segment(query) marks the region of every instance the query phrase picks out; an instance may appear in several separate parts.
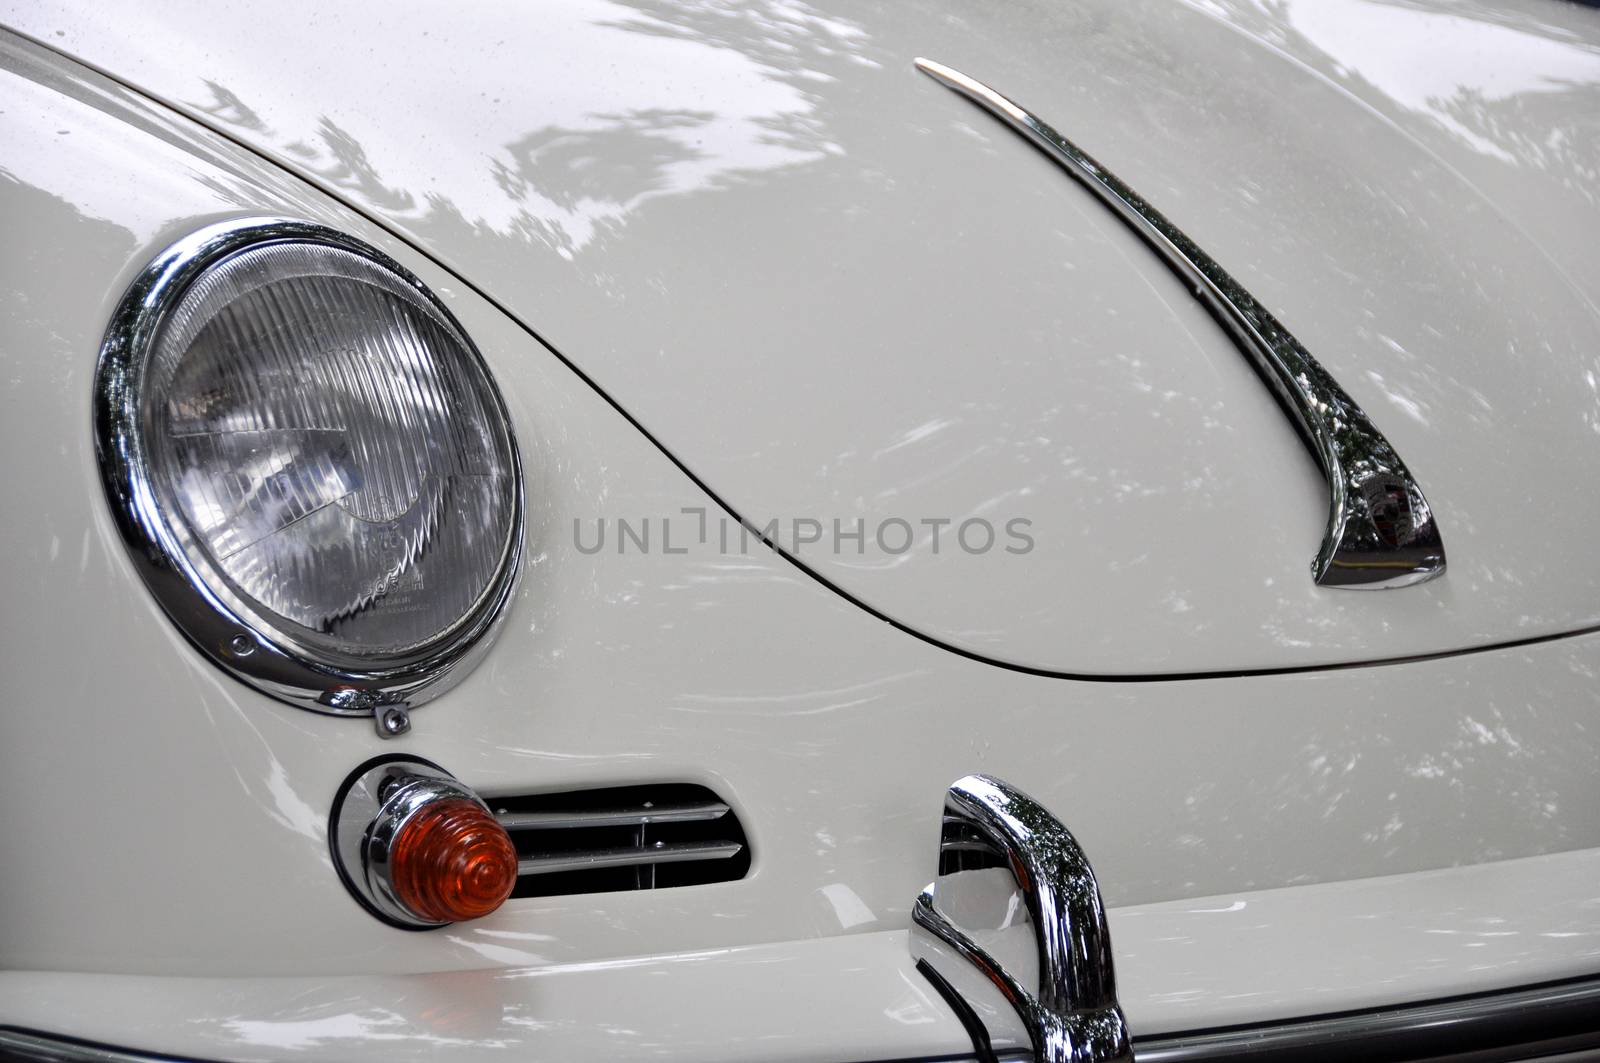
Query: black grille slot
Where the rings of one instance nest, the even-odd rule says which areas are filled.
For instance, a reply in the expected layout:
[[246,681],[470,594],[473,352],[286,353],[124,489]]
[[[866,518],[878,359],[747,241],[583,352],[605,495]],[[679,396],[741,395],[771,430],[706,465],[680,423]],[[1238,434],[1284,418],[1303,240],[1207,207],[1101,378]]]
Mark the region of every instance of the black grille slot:
[[967,871],[1009,866],[1003,854],[983,833],[967,823],[948,817],[944,819],[940,850],[939,872],[941,876]]
[[707,788],[686,784],[664,784],[485,799],[515,843],[519,857],[519,879],[512,898],[522,898],[676,887],[742,879],[751,863],[747,839],[732,809]]

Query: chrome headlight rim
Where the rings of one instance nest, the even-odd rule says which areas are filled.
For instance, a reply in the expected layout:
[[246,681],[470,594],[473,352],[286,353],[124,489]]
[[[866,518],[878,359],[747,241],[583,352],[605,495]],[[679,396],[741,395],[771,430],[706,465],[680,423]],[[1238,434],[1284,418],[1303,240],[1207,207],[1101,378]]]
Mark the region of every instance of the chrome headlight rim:
[[[523,469],[510,415],[492,373],[467,331],[422,280],[390,256],[355,236],[321,223],[284,217],[247,217],[204,226],[167,248],[142,269],[117,306],[101,347],[95,375],[92,417],[98,467],[112,514],[142,580],[182,634],[209,659],[243,682],[283,701],[328,715],[377,716],[385,706],[417,706],[439,695],[465,675],[487,649],[505,613],[520,574],[525,512]],[[157,501],[142,419],[145,366],[166,321],[193,284],[213,267],[243,251],[284,243],[314,244],[351,253],[392,274],[442,318],[460,339],[466,355],[486,380],[490,410],[504,428],[513,485],[508,540],[486,590],[463,617],[409,653],[391,655],[380,668],[357,656],[303,648],[292,636],[214,588],[201,575]]]

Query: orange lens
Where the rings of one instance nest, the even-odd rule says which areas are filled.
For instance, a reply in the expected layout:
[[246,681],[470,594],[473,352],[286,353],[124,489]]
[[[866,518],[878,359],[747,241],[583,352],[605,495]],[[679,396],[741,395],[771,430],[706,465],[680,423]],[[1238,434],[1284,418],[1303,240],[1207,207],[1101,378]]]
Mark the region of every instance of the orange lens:
[[485,916],[497,909],[511,893],[517,878],[517,853],[507,833],[485,809],[471,800],[457,798],[436,801],[415,812],[402,828],[390,847],[390,879],[397,899],[418,917],[433,922],[453,922]]

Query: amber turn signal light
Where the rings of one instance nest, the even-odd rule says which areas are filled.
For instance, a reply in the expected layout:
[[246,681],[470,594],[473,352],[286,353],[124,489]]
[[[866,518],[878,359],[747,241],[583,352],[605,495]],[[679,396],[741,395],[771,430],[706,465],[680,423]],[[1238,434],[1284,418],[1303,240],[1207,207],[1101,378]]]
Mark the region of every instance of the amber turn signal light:
[[407,818],[390,847],[390,879],[395,898],[421,920],[442,923],[478,918],[493,912],[508,898],[517,881],[518,857],[508,833],[479,803],[465,798],[449,798],[427,803]]
[[330,844],[337,873],[356,900],[374,916],[394,927],[423,931],[485,916],[499,908],[511,894],[518,880],[519,859],[510,836],[474,792],[437,765],[411,756],[385,756],[366,763],[350,774],[336,795],[330,819]]

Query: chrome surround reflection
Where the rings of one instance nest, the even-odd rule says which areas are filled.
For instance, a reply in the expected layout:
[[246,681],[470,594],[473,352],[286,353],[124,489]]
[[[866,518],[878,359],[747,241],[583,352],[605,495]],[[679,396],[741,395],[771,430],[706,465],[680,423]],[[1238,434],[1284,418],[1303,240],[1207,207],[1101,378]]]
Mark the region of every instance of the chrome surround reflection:
[[1334,379],[1248,291],[1148,202],[1048,124],[991,88],[958,71],[919,57],[916,68],[992,113],[1037,146],[1107,206],[1161,258],[1251,360],[1290,411],[1320,464],[1330,488],[1329,517],[1324,540],[1311,565],[1314,583],[1328,587],[1375,588],[1407,586],[1436,577],[1445,570],[1445,553],[1431,510],[1421,490],[1391,445]]
[[[942,866],[950,856],[958,866],[924,889],[913,906],[913,922],[955,951],[999,991],[1025,1025],[1039,1063],[1082,1063],[1132,1060],[1128,1029],[1116,999],[1111,949],[1104,907],[1092,869],[1080,847],[1065,826],[1038,803],[1000,779],[974,774],[958,781],[947,791],[940,853]],[[1006,966],[952,914],[964,908],[962,893],[986,887],[973,876],[984,873],[961,868],[961,854],[988,854],[992,865],[1008,873],[1024,905],[1037,955],[1037,976],[1020,974],[1019,965]],[[1036,992],[1024,984],[1026,978],[1037,982]],[[1021,924],[1012,924],[1002,932],[1013,933]]]
[[407,822],[425,807],[439,800],[465,798],[490,811],[478,795],[435,764],[423,760],[396,756],[366,762],[346,779],[336,798],[330,816],[329,843],[337,872],[356,900],[371,913],[392,926],[412,930],[432,929],[450,924],[420,919],[397,899],[390,879],[389,858],[390,846]]
[[[100,352],[93,398],[93,429],[102,482],[113,514],[141,578],[180,630],[211,660],[241,680],[292,704],[330,714],[374,716],[380,736],[395,737],[410,728],[404,709],[433,698],[466,673],[488,645],[512,593],[519,566],[524,524],[523,475],[514,432],[497,386],[465,330],[423,282],[383,252],[345,233],[316,223],[280,218],[248,218],[216,224],[199,230],[160,253],[135,279],[114,314]],[[165,318],[187,290],[209,267],[244,249],[285,241],[322,244],[363,256],[408,284],[456,328],[471,357],[478,359],[509,442],[515,496],[509,543],[487,591],[468,615],[408,655],[379,668],[356,657],[334,658],[304,650],[287,634],[246,619],[247,610],[226,600],[200,577],[159,508],[139,427],[143,368]]]

